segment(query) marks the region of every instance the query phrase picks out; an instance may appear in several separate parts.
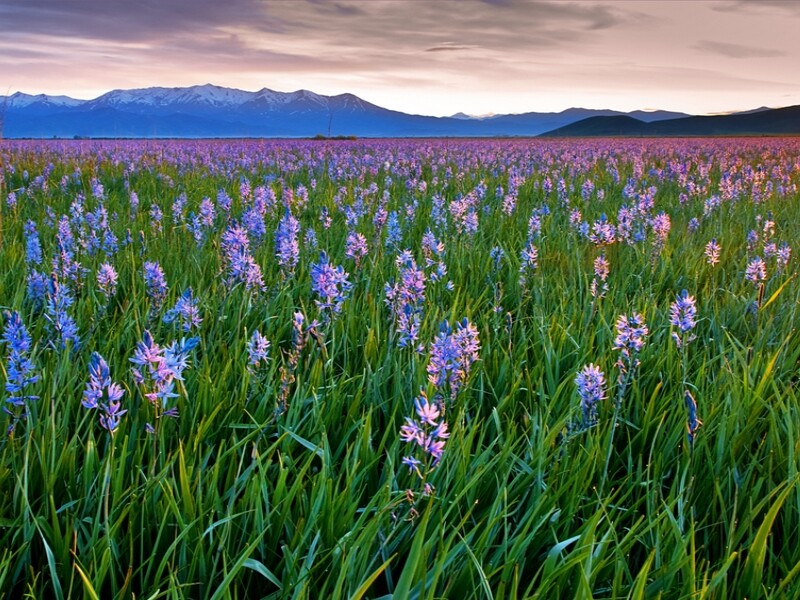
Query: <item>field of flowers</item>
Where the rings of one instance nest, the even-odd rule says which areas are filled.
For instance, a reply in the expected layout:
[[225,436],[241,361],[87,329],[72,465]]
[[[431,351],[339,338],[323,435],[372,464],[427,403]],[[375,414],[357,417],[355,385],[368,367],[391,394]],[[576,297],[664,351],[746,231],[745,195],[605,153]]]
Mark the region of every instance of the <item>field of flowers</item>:
[[4,142],[0,147],[0,287],[3,406],[0,442],[0,598],[787,598],[800,596],[800,416],[797,261],[792,255],[800,229],[800,139],[538,141],[400,141]]

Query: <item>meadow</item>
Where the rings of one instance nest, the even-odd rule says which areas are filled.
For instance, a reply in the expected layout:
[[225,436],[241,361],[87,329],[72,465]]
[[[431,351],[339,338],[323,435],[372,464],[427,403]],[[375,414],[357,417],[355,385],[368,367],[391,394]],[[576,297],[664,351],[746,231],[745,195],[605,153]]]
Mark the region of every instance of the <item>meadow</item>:
[[788,598],[800,596],[800,429],[796,316],[800,296],[795,249],[800,222],[800,138],[555,141],[532,140],[214,141],[4,141],[0,147],[0,286],[3,387],[0,446],[0,598],[720,598]]

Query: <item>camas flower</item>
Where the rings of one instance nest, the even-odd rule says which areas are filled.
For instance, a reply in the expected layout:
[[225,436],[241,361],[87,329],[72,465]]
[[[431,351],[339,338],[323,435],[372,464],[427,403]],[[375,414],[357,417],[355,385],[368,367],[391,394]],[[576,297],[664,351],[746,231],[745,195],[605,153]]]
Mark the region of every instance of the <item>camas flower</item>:
[[146,292],[152,301],[154,310],[158,310],[167,296],[168,288],[163,270],[157,261],[144,262],[144,276]]
[[347,234],[346,243],[345,256],[346,256],[355,260],[357,266],[359,266],[362,258],[367,255],[368,249],[367,240],[363,234],[351,231]]
[[596,419],[596,404],[605,399],[605,378],[603,373],[598,366],[590,363],[577,373],[575,381],[580,399],[580,403],[583,414],[584,425],[588,426],[594,423]]
[[38,399],[38,396],[31,395],[25,391],[31,385],[37,382],[39,378],[35,366],[29,357],[32,349],[32,339],[23,323],[20,315],[17,311],[11,312],[4,312],[6,323],[2,339],[7,345],[7,380],[5,386],[6,391],[11,395],[5,401],[13,406],[24,407],[27,401]]
[[98,352],[92,354],[89,371],[90,377],[85,390],[82,404],[86,409],[99,409],[99,420],[102,427],[113,434],[119,425],[121,417],[128,411],[121,408],[120,401],[125,392],[120,385],[111,381],[109,368],[106,362]]
[[594,267],[594,277],[590,289],[592,297],[601,298],[609,291],[607,280],[610,270],[609,264],[603,252],[601,255],[596,258],[593,265]]
[[249,360],[248,361],[249,367],[258,367],[262,361],[265,362],[268,358],[270,342],[256,329],[248,342],[247,347]]
[[400,429],[400,438],[403,442],[412,444],[427,460],[423,461],[412,455],[403,457],[402,461],[404,465],[408,466],[411,472],[416,472],[420,478],[425,478],[419,467],[430,461],[431,468],[435,467],[442,458],[446,441],[450,436],[447,424],[444,420],[440,420],[441,414],[435,398],[433,403],[429,402],[425,392],[421,391],[419,397],[415,398],[414,403],[417,418],[406,417],[405,422]]
[[276,232],[275,242],[276,244],[276,255],[279,264],[285,276],[293,274],[295,268],[299,261],[299,253],[298,234],[300,230],[300,225],[297,219],[292,215],[291,211],[287,207],[284,217],[280,222]]
[[757,285],[765,281],[767,277],[766,266],[762,258],[757,256],[748,263],[745,274],[746,279],[752,283]]
[[312,290],[321,298],[315,301],[323,315],[323,319],[327,320],[331,311],[337,315],[341,310],[343,303],[347,298],[352,285],[348,280],[348,274],[342,266],[332,267],[325,252],[321,252],[319,261],[311,266]]
[[162,347],[157,344],[149,331],[145,330],[142,341],[138,343],[134,355],[129,360],[137,366],[132,368],[132,372],[135,383],[145,386],[144,397],[157,408],[156,417],[167,416],[177,417],[177,408],[167,409],[169,401],[178,396],[174,391],[175,381],[183,381],[182,374],[188,365],[188,357],[192,349],[199,344],[199,338],[195,337],[172,342],[168,347]]
[[480,347],[477,328],[465,318],[457,324],[455,333],[445,320],[442,324],[439,333],[431,344],[429,362],[427,368],[429,381],[441,390],[449,386],[451,397],[455,397],[468,378],[471,366],[478,360]]
[[116,292],[118,280],[118,274],[112,265],[108,263],[103,263],[98,270],[97,277],[97,282],[99,290],[107,300],[113,296]]
[[709,265],[713,266],[719,263],[720,257],[720,247],[715,238],[706,244],[704,253],[707,258],[707,261]]
[[163,318],[164,323],[180,322],[181,327],[183,331],[188,332],[199,327],[202,321],[197,304],[197,299],[192,296],[192,287],[188,287],[183,293],[176,302],[175,306],[171,309],[167,311]]
[[679,347],[694,340],[694,336],[685,335],[692,330],[696,324],[696,309],[695,298],[689,295],[687,291],[683,290],[677,297],[677,300],[671,304],[670,311],[670,322],[678,331],[672,331],[672,337]]

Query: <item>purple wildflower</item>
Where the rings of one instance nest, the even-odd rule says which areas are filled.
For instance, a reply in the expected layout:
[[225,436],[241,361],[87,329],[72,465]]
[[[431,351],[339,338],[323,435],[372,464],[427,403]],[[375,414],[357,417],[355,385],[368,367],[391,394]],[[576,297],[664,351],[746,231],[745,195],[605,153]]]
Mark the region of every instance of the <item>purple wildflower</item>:
[[30,220],[25,223],[24,230],[26,241],[26,258],[25,260],[28,265],[41,265],[43,258],[39,235],[36,228],[36,223]]
[[169,401],[179,395],[174,391],[175,381],[183,381],[182,373],[188,366],[188,358],[190,351],[199,344],[199,338],[195,337],[171,343],[168,347],[162,347],[157,344],[149,331],[145,330],[142,341],[138,343],[134,355],[129,360],[137,366],[132,368],[132,374],[136,383],[144,386],[145,390],[144,397],[156,408],[156,418],[163,416],[177,417],[177,407],[167,408]]
[[347,234],[345,256],[354,260],[355,261],[357,269],[363,257],[367,255],[368,251],[367,241],[363,234],[351,231]]
[[299,255],[298,234],[300,230],[300,225],[297,219],[292,215],[291,211],[287,207],[284,217],[280,222],[276,232],[276,257],[285,277],[293,274],[295,268],[299,261]]
[[530,241],[527,246],[520,252],[520,266],[519,271],[520,275],[519,280],[520,287],[526,288],[530,278],[538,265],[538,248]]
[[601,214],[600,220],[595,222],[592,227],[592,231],[588,236],[590,241],[597,246],[609,245],[614,243],[616,234],[616,229],[608,220],[606,214]]
[[113,434],[120,423],[120,418],[128,411],[121,408],[120,401],[125,392],[120,385],[111,381],[109,368],[106,362],[99,353],[93,352],[89,368],[90,378],[85,390],[82,405],[88,409],[100,409],[99,420],[102,427]]
[[766,265],[761,257],[757,256],[748,263],[745,274],[746,279],[756,285],[757,285],[765,281],[767,277]]
[[147,295],[151,298],[154,312],[160,308],[167,295],[168,287],[163,270],[157,261],[145,262],[143,271],[146,291]]
[[477,328],[466,319],[457,324],[455,333],[445,320],[442,324],[439,333],[431,344],[429,363],[427,367],[428,378],[431,383],[441,390],[449,385],[450,394],[453,399],[468,379],[470,368],[479,358],[480,345]]
[[593,297],[598,298],[603,298],[609,289],[607,280],[610,270],[609,264],[604,253],[603,253],[594,260],[594,277],[591,286],[590,291]]
[[670,323],[679,331],[671,333],[679,348],[685,343],[692,341],[693,337],[684,336],[696,326],[696,309],[695,298],[689,295],[686,289],[677,296],[677,300],[671,304],[670,311]]
[[596,419],[596,404],[605,399],[605,378],[603,373],[598,366],[591,363],[583,368],[575,377],[575,382],[581,402],[581,407],[583,414],[584,426],[592,425]]
[[249,358],[248,363],[250,367],[258,367],[262,361],[266,362],[269,353],[270,343],[257,329],[251,337],[247,345],[247,349]]
[[778,270],[780,271],[787,267],[791,256],[791,246],[784,242],[778,249],[776,255],[776,262]]
[[707,259],[708,264],[712,266],[716,265],[720,260],[720,247],[715,238],[706,244],[704,252]]
[[198,328],[203,319],[201,318],[197,304],[197,299],[192,296],[192,287],[188,287],[183,293],[176,302],[175,306],[171,309],[167,311],[163,318],[163,323],[170,323],[179,321],[183,331],[188,332]]
[[65,348],[68,341],[76,348],[79,344],[78,327],[67,311],[74,301],[68,287],[60,283],[56,274],[52,274],[48,285],[45,309],[45,317],[51,326],[54,332],[60,339],[61,348]]
[[692,394],[687,390],[685,390],[685,401],[687,408],[687,438],[691,449],[694,442],[697,429],[702,425],[702,421],[697,416],[697,404]]
[[[396,265],[400,272],[400,282],[391,282],[385,283],[385,302],[390,307],[395,326],[395,330],[399,336],[398,343],[399,347],[415,347],[418,341],[419,326],[425,299],[426,276],[423,270],[418,267],[413,257],[409,251],[405,251],[396,258]],[[421,346],[416,346],[417,351],[422,351]]]
[[431,468],[435,467],[442,458],[446,441],[450,436],[446,422],[441,417],[441,413],[435,398],[433,403],[429,402],[425,392],[421,391],[419,397],[414,400],[415,411],[419,420],[412,417],[406,417],[405,422],[400,429],[400,441],[413,444],[416,451],[421,451],[426,460],[424,461],[412,455],[406,456],[402,459],[402,463],[407,466],[411,472],[416,472],[421,479],[426,478],[420,468],[423,464],[429,464]]
[[99,268],[97,275],[97,282],[100,292],[105,296],[106,300],[110,299],[116,292],[118,280],[118,274],[112,265],[108,263],[103,263]]
[[35,372],[35,366],[30,358],[32,347],[32,339],[23,323],[20,315],[17,311],[11,312],[4,312],[6,323],[2,339],[7,345],[7,381],[4,388],[10,395],[5,401],[11,405],[24,408],[26,401],[38,399],[38,396],[31,395],[25,392],[28,386],[37,382],[40,378]]
[[341,312],[343,303],[347,298],[352,285],[348,280],[348,275],[342,266],[332,267],[325,252],[321,252],[319,262],[311,266],[312,290],[321,298],[315,302],[323,315],[323,319],[327,320],[331,311],[335,314]]

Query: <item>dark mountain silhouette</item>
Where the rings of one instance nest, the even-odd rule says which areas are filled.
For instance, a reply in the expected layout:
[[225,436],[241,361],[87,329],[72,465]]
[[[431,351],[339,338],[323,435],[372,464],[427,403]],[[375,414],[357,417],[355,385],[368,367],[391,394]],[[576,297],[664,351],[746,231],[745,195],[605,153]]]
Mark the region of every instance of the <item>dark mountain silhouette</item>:
[[710,116],[695,116],[647,123],[629,116],[596,116],[578,121],[542,134],[542,137],[581,137],[614,136],[632,137],[651,136],[666,137],[689,136],[767,135],[800,134],[800,105],[777,109],[759,109],[742,113]]

